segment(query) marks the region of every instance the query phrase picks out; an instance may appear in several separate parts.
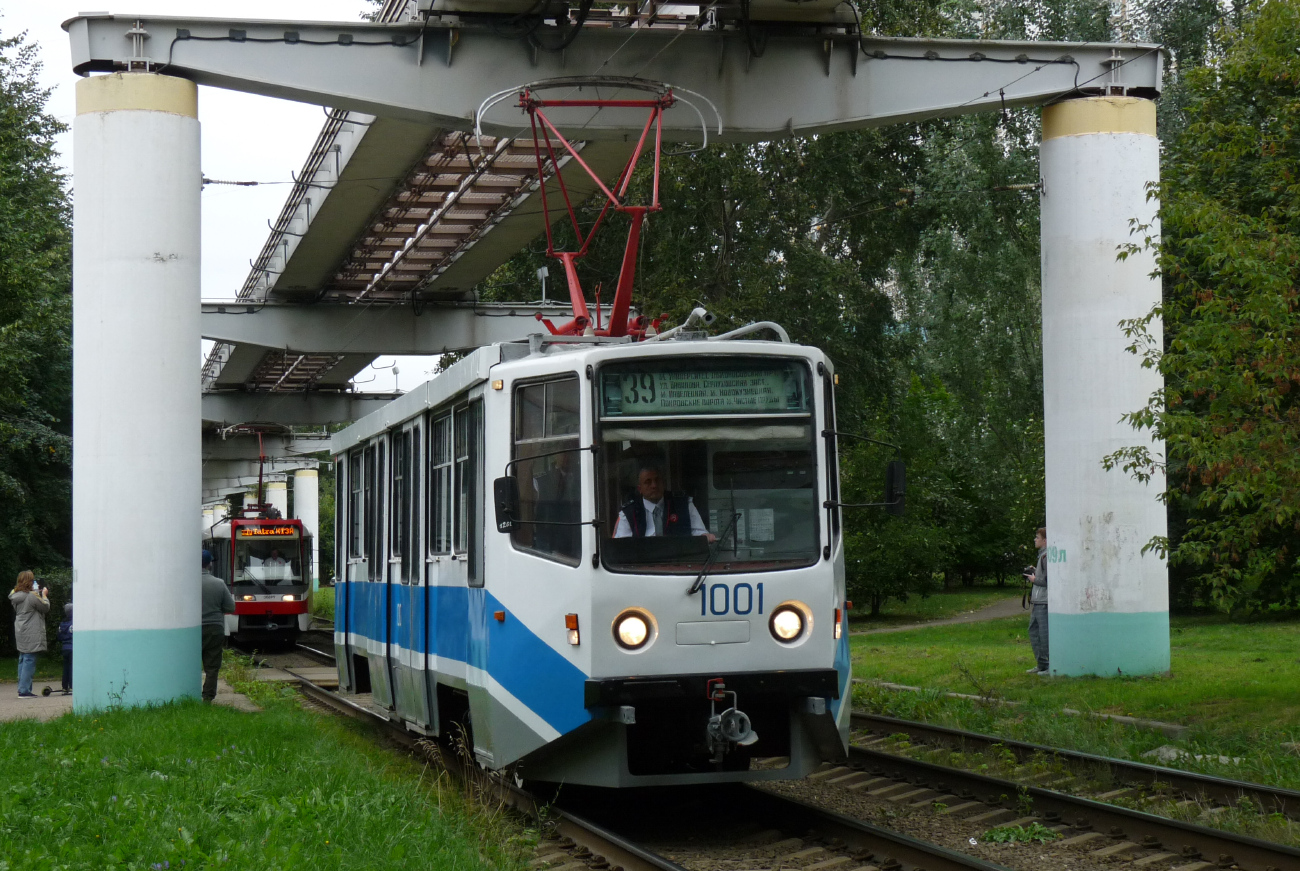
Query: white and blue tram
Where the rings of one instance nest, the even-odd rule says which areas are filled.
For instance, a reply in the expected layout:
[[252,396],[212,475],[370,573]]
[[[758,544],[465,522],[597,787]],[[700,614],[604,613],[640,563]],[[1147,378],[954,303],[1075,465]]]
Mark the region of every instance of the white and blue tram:
[[335,639],[340,683],[345,690],[373,693],[373,703],[418,733],[448,736],[464,728],[479,763],[533,780],[615,787],[799,777],[846,752],[850,680],[831,363],[819,350],[782,341],[692,337],[655,341],[557,336],[479,348],[422,386],[336,434],[338,551]]

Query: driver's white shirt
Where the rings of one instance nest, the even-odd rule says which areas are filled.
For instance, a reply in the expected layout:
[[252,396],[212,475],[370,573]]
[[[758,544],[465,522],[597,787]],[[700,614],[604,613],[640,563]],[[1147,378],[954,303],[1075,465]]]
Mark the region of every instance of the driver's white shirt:
[[[692,500],[688,497],[688,508],[690,519],[692,536],[705,536],[708,531],[701,517]],[[654,537],[655,533],[653,521],[653,513],[656,508],[664,505],[664,499],[654,503],[642,497],[646,520],[645,537]],[[616,538],[623,538],[632,537],[632,530],[624,513],[620,510],[614,536]],[[666,512],[662,519],[664,526],[669,522]]]

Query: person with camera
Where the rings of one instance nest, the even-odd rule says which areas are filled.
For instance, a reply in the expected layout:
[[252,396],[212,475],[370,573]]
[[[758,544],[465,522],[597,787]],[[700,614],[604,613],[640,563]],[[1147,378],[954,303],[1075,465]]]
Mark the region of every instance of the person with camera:
[[1030,584],[1029,602],[1031,610],[1029,629],[1030,642],[1037,664],[1026,672],[1045,676],[1050,674],[1049,667],[1048,595],[1047,584],[1047,552],[1046,529],[1041,527],[1036,531],[1035,545],[1038,550],[1037,565],[1025,568],[1023,575]]
[[9,594],[9,599],[15,610],[15,642],[19,654],[18,667],[18,697],[23,698],[37,698],[31,689],[37,661],[37,654],[47,650],[45,615],[49,610],[48,591],[40,587],[31,571],[23,571],[18,576],[14,590]]

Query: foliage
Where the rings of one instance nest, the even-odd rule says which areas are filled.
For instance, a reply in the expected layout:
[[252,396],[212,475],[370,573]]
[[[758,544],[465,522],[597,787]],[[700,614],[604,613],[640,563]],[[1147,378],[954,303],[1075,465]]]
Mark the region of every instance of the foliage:
[[65,565],[70,557],[71,513],[71,360],[70,209],[64,181],[55,163],[54,138],[65,126],[44,111],[50,93],[37,86],[38,64],[35,47],[20,36],[0,39],[0,578],[13,578],[23,567]]
[[1038,822],[1034,822],[1027,826],[1014,826],[996,827],[986,831],[980,837],[982,841],[993,843],[1045,843],[1061,838],[1062,835]]
[[311,614],[333,622],[335,616],[335,587],[322,587],[313,594],[311,605]]
[[336,564],[336,521],[337,477],[335,463],[327,461],[321,463],[319,470],[318,537],[318,574],[321,584],[331,583],[335,580]]
[[[1187,74],[1185,85],[1187,128],[1168,146],[1160,192],[1164,242],[1158,259],[1164,282],[1163,304],[1143,318],[1124,323],[1145,366],[1158,366],[1166,388],[1126,418],[1139,430],[1150,430],[1167,444],[1168,501],[1175,516],[1169,539],[1155,539],[1150,545],[1167,553],[1173,566],[1192,573],[1200,596],[1226,611],[1300,602],[1300,406],[1295,398],[1300,379],[1300,211],[1296,195],[1300,185],[1300,102],[1295,98],[1300,72],[1295,36],[1300,24],[1300,2],[1290,0],[1263,5],[1228,41],[1223,59]],[[1141,444],[1115,453],[1107,461],[1146,480],[1166,461]],[[1137,228],[1138,244],[1152,244],[1145,228]]]

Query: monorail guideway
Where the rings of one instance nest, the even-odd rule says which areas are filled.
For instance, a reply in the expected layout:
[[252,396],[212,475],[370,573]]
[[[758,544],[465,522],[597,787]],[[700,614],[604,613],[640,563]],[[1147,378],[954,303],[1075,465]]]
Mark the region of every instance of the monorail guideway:
[[[563,53],[537,52],[505,37],[491,14],[449,16],[429,6],[411,23],[302,23],[84,16],[68,21],[76,72],[111,72],[79,81],[74,143],[78,194],[74,218],[75,335],[74,508],[77,596],[87,617],[80,625],[77,708],[161,702],[198,692],[198,593],[182,583],[199,548],[191,504],[200,487],[200,448],[190,433],[200,405],[182,365],[199,336],[197,82],[469,130],[481,119],[464,115],[488,93],[583,71],[678,85],[651,95],[660,116],[644,123],[644,102],[606,109],[552,104],[525,90],[521,108],[553,113],[556,131],[571,127],[592,140],[641,136],[641,142],[692,139],[698,128],[692,115],[658,125],[675,98],[688,93],[719,109],[727,138],[751,141],[1013,106],[1042,105],[1043,319],[1044,343],[1056,350],[1044,363],[1048,530],[1054,554],[1052,662],[1059,674],[1147,673],[1169,667],[1165,564],[1140,546],[1165,528],[1155,491],[1099,467],[1098,459],[1136,437],[1118,420],[1160,386],[1158,373],[1140,368],[1113,324],[1146,314],[1161,298],[1150,251],[1117,262],[1112,252],[1130,240],[1131,222],[1155,227],[1145,187],[1159,178],[1153,99],[1160,91],[1162,54],[1155,46],[864,38],[850,23],[763,23],[771,38],[761,58],[750,55],[750,23],[702,16],[687,27],[637,20],[632,41],[616,26],[574,30]],[[773,418],[759,434],[750,417],[700,426],[695,438],[673,432],[657,392],[687,390],[679,373],[631,368],[618,375],[618,399],[631,408],[654,392],[645,413],[585,411],[577,443],[602,452],[576,452],[586,482],[580,518],[604,523],[597,569],[616,579],[631,574],[667,585],[689,580],[707,611],[758,607],[736,578],[742,571],[810,572],[831,558],[807,546],[837,522],[837,500],[807,455],[819,455],[833,424],[796,434],[785,418]],[[610,510],[629,468],[657,451],[671,487],[692,487],[699,521],[719,543],[625,541]],[[484,469],[466,464],[486,431],[499,440],[504,417],[487,420],[499,394],[475,394],[444,423],[413,420],[399,443],[402,463],[437,444],[446,478],[424,483],[475,498],[464,506],[481,514],[487,500]],[[554,337],[592,354],[617,354],[581,347],[660,332],[628,309],[634,258],[626,257],[610,316],[588,311],[572,265],[582,249],[561,256],[575,315]],[[111,523],[119,493],[140,489],[156,510],[166,551],[142,563]],[[551,498],[566,460],[523,455],[536,482],[515,477],[521,511],[571,513],[564,498]],[[363,649],[395,681],[440,656],[390,639],[385,649]],[[456,550],[456,538],[437,571],[482,584],[484,551]],[[658,203],[631,204],[622,178],[606,191],[609,207],[632,216],[631,253],[639,220]],[[572,534],[552,520],[531,542],[572,552]],[[383,443],[359,461],[368,469],[391,469],[395,456]],[[384,604],[383,628],[357,638],[387,637],[408,611]],[[371,565],[352,592],[389,581],[390,567]],[[798,487],[776,487],[812,477],[818,489],[811,513]],[[126,575],[141,593],[129,608],[114,599]],[[154,421],[155,439],[140,441],[131,422],[142,415]],[[538,440],[562,444],[576,434],[550,430],[544,418]],[[518,122],[486,119],[489,134],[511,136]],[[534,344],[540,359],[567,354],[543,340]],[[130,382],[139,400],[128,407],[115,397]],[[421,577],[412,552],[400,586]],[[697,524],[689,506],[669,525]],[[585,372],[578,371],[580,403],[589,402]],[[615,643],[591,626],[573,632]],[[540,721],[529,720],[528,730],[555,738]],[[628,93],[606,90],[598,98],[629,101]],[[827,620],[818,609],[810,621],[814,634]],[[764,608],[778,583],[763,581]],[[1093,551],[1115,556],[1100,562],[1080,558]],[[625,438],[587,441],[620,428]],[[551,174],[539,151],[539,182]]]

